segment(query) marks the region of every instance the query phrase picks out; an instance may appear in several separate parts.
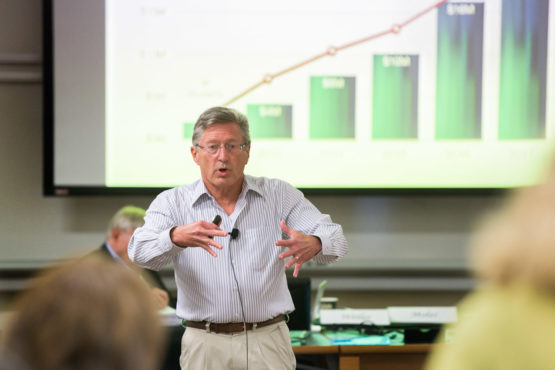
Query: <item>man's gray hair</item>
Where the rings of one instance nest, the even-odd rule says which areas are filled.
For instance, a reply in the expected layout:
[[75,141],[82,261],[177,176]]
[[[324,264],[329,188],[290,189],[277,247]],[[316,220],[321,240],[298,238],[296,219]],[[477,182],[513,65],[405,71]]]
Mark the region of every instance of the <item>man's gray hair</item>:
[[207,128],[214,124],[223,123],[236,123],[239,127],[244,141],[242,144],[250,145],[251,140],[250,139],[249,126],[247,117],[243,114],[234,109],[223,107],[212,107],[203,112],[199,117],[194,127],[192,142],[193,146],[199,143],[200,139]]
[[116,212],[109,222],[107,230],[107,238],[111,236],[112,230],[117,229],[128,231],[133,230],[144,225],[144,218],[146,213],[144,209],[136,206],[129,205],[125,206]]

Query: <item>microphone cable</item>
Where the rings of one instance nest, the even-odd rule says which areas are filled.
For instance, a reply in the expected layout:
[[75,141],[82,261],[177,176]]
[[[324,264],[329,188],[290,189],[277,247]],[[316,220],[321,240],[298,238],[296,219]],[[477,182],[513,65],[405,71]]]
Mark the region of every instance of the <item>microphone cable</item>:
[[[229,259],[231,266],[234,279],[236,284],[242,315],[245,334],[246,348],[246,370],[248,370],[248,332],[246,326],[246,317],[242,298],[234,266],[232,259],[231,252],[231,246],[229,249]],[[236,238],[230,238],[230,247],[231,245],[231,241],[235,239]]]

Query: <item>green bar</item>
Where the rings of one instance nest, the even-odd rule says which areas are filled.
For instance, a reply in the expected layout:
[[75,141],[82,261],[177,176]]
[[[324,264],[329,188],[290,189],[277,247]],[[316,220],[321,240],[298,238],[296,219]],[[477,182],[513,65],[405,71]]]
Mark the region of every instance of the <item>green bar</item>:
[[329,76],[310,76],[310,124],[309,137],[312,139],[325,139],[354,138],[355,116],[355,77]]
[[548,22],[549,4],[547,0],[504,0],[502,7],[502,25],[499,104],[499,139],[536,139],[545,137],[546,105],[546,85]]
[[449,2],[440,6],[438,10],[438,25],[436,97],[436,121],[435,134],[437,139],[477,139],[481,137],[482,115],[482,72],[484,3],[453,3]]
[[292,105],[249,104],[247,107],[247,115],[249,122],[250,134],[253,139],[289,138],[292,138]]
[[418,137],[418,55],[374,55],[373,72],[372,125],[372,139],[410,139]]
[[183,126],[183,130],[184,136],[183,134],[184,139],[189,140],[191,140],[193,135],[194,127],[195,123],[187,122],[185,122]]

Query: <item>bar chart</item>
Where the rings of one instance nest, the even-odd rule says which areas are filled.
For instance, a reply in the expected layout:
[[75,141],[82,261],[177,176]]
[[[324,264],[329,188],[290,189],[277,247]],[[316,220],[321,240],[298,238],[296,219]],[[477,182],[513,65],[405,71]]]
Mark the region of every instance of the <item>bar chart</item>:
[[[216,1],[185,3],[172,0],[143,0],[132,28],[125,30],[138,32],[137,41],[125,39],[114,31],[113,53],[108,50],[108,70],[116,71],[107,117],[107,135],[115,139],[129,132],[122,117],[134,117],[137,136],[162,138],[144,142],[159,157],[186,152],[197,116],[209,106],[226,105],[247,114],[254,146],[248,169],[258,175],[284,178],[299,187],[349,188],[434,187],[510,187],[536,183],[553,145],[555,101],[551,96],[555,78],[551,71],[555,65],[552,7],[549,0],[520,0],[454,1],[414,0],[322,2],[309,0],[300,4],[291,0],[271,5],[250,0],[233,5]],[[128,178],[119,177],[118,168],[132,166],[130,153],[114,147],[108,177],[116,184],[129,185]],[[182,164],[181,174],[166,182],[172,185],[185,182],[197,174],[194,164]],[[109,2],[114,9],[114,19],[124,15],[122,2]],[[142,88],[137,89],[136,75],[142,76]],[[315,174],[307,174],[306,167],[316,168]],[[164,98],[146,100],[144,96]],[[363,163],[365,171],[355,164]],[[120,104],[134,100],[135,104]]]

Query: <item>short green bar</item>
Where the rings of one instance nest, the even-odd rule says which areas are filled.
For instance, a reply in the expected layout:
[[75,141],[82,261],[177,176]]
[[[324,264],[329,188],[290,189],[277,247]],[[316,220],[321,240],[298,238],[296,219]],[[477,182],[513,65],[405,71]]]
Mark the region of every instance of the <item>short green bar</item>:
[[249,122],[250,132],[252,138],[257,139],[292,138],[292,105],[249,104],[247,107],[247,114]]

